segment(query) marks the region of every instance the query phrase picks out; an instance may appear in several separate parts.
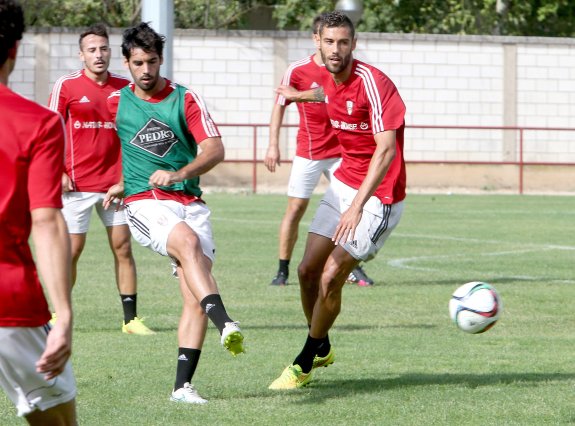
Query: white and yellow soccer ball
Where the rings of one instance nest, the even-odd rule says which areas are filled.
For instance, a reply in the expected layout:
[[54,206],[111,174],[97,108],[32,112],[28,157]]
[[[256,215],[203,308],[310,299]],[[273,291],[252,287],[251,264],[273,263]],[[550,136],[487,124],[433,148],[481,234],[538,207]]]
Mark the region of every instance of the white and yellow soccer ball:
[[500,297],[498,293],[493,286],[487,283],[478,281],[474,281],[465,284],[456,289],[449,302],[449,313],[451,318],[458,328],[467,333],[476,334],[482,333],[493,327],[499,318],[502,310],[502,305]]

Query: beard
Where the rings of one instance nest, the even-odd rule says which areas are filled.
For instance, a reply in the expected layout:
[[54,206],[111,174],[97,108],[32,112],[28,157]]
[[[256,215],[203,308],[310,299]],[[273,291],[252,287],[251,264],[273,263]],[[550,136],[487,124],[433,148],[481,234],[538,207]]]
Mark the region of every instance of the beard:
[[158,81],[158,77],[157,75],[155,76],[147,75],[148,79],[146,80],[139,79],[135,80],[136,85],[141,89],[145,91],[149,91],[155,87]]
[[339,55],[330,57],[333,59],[339,59],[339,62],[334,63],[330,62],[330,58],[326,56],[322,50],[321,53],[322,60],[328,71],[333,74],[338,74],[345,70],[349,64],[351,60],[351,54],[344,56],[339,56]]

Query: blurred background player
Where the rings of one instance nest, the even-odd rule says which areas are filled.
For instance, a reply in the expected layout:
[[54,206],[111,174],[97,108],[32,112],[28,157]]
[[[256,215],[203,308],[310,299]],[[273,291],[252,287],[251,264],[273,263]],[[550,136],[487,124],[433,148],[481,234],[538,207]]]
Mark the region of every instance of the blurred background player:
[[[76,385],[70,361],[72,338],[72,319],[69,240],[64,219],[61,213],[61,181],[65,140],[63,123],[59,115],[16,94],[7,87],[9,75],[14,68],[18,46],[24,30],[23,10],[14,0],[0,0],[0,174],[2,178],[2,190],[0,194],[0,336],[0,385],[17,408],[18,416],[24,416],[31,425],[76,425],[75,399]],[[31,230],[39,272],[59,319],[51,331],[48,323],[51,316],[28,242]],[[1,424],[11,423],[3,418]]]
[[405,106],[394,83],[377,68],[353,58],[356,40],[353,24],[347,16],[338,11],[322,15],[320,27],[320,52],[327,71],[322,72],[321,87],[301,93],[288,86],[279,86],[277,92],[292,100],[324,100],[330,117],[342,147],[342,163],[335,173],[310,225],[304,255],[298,269],[303,308],[310,321],[310,329],[304,347],[294,360],[268,388],[278,390],[299,388],[309,383],[315,368],[333,363],[335,356],[327,334],[340,313],[343,286],[347,277],[360,260],[367,261],[374,258],[400,220],[406,193],[406,173],[403,155]]
[[[324,102],[314,102],[310,103],[297,103],[299,122],[295,156],[293,161],[288,186],[288,204],[280,226],[279,239],[279,265],[277,273],[270,285],[283,286],[288,284],[289,264],[298,236],[299,224],[309,204],[310,198],[320,179],[322,174],[329,180],[340,163],[341,157],[340,144],[332,128]],[[318,49],[315,54],[290,64],[282,79],[281,85],[291,86],[300,91],[313,89],[319,86],[321,70],[324,66]],[[292,102],[278,94],[272,112],[270,123],[270,139],[264,163],[270,172],[274,172],[281,163],[279,144],[279,136],[286,108]],[[348,281],[363,286],[373,285],[373,282],[359,265],[348,276]],[[318,30],[321,16],[315,16],[312,26],[312,39],[319,49]]]
[[220,342],[234,356],[244,351],[243,336],[237,322],[233,321],[227,313],[211,270],[215,256],[215,246],[209,219],[210,211],[201,198],[202,192],[199,186],[199,177],[224,159],[224,147],[218,130],[202,98],[192,91],[170,81],[160,76],[160,67],[163,61],[164,38],[145,23],[124,31],[122,47],[123,56],[134,82],[109,97],[108,104],[115,121],[122,146],[123,182],[109,189],[104,206],[124,195],[130,229],[133,236],[139,243],[164,256],[169,256],[176,266],[183,300],[183,308],[178,329],[178,359],[175,382],[171,397],[171,401],[196,404],[207,403],[193,387],[191,381],[199,360],[209,318],[220,331]]
[[78,262],[84,248],[92,212],[94,207],[106,228],[109,243],[114,259],[115,277],[123,308],[124,316],[122,331],[129,334],[146,335],[154,334],[137,315],[137,284],[136,267],[132,252],[130,233],[122,205],[106,210],[101,205],[108,189],[119,181],[121,173],[120,144],[106,103],[109,95],[127,85],[130,81],[124,77],[108,72],[111,56],[108,33],[104,25],[96,24],[88,29],[79,36],[80,59],[83,64],[83,69],[63,76],[56,81],[50,96],[49,105],[52,110],[60,112],[65,119],[68,136],[66,152],[66,168],[62,178],[64,213],[70,235],[72,255],[72,282],[76,283]]

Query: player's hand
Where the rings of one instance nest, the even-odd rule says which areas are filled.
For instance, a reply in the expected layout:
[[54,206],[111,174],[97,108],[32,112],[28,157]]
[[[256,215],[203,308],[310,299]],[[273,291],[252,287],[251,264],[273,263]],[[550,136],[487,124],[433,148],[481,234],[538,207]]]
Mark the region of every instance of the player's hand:
[[112,203],[117,203],[116,211],[120,209],[121,202],[124,196],[124,184],[119,183],[110,187],[104,197],[103,204],[102,202],[104,208],[107,209],[111,206]]
[[176,172],[161,170],[157,170],[150,176],[149,181],[149,185],[153,187],[169,186],[177,182],[181,182],[182,180]]
[[276,165],[281,167],[280,155],[278,147],[274,145],[270,145],[267,150],[266,155],[264,159],[264,163],[267,169],[271,172],[275,172]]
[[71,344],[72,340],[71,323],[64,321],[64,319],[59,317],[54,327],[47,336],[46,347],[40,358],[36,363],[36,371],[40,373],[45,373],[44,380],[49,380],[54,378],[63,372],[66,364],[71,355]]
[[294,88],[290,86],[284,85],[279,85],[275,90],[276,93],[290,101],[296,101],[299,91]]
[[342,214],[339,222],[336,228],[332,241],[337,245],[341,242],[345,243],[346,242],[353,241],[355,234],[355,230],[361,219],[362,215],[362,208],[357,208],[352,205]]
[[71,180],[67,174],[65,173],[64,172],[61,179],[62,189],[63,193],[65,193],[73,191],[73,185]]

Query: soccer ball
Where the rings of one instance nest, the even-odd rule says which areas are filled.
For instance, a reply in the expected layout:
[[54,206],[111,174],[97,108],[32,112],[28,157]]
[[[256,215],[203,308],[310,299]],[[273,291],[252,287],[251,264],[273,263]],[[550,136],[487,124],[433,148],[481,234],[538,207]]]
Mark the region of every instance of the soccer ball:
[[502,308],[501,299],[494,287],[484,282],[474,281],[465,284],[456,289],[451,298],[449,305],[449,309],[450,317],[458,327],[462,331],[473,334],[483,333],[493,327],[498,319]]

